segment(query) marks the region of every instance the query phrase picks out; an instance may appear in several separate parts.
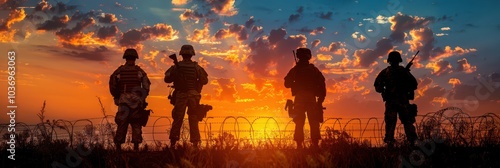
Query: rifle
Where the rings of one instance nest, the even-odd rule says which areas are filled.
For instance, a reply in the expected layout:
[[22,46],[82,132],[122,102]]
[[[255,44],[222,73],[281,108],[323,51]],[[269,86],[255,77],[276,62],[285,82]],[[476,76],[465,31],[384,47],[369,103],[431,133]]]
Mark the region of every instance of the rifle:
[[175,53],[168,56],[168,57],[174,61],[174,65],[178,65],[178,62],[176,54]]
[[295,51],[296,50],[292,50],[294,58],[295,63],[297,64],[298,62],[297,57]]
[[419,49],[413,57],[412,57],[411,61],[407,64],[405,68],[409,70],[410,70],[410,69],[413,64],[413,62],[415,58],[419,52]]
[[[175,105],[176,97],[176,93],[177,93],[175,89],[175,87],[174,85],[168,87],[171,87],[169,96],[168,97],[169,101],[170,99],[170,104]],[[174,61],[174,65],[178,66],[178,62],[176,54],[175,53],[168,56],[168,57]]]

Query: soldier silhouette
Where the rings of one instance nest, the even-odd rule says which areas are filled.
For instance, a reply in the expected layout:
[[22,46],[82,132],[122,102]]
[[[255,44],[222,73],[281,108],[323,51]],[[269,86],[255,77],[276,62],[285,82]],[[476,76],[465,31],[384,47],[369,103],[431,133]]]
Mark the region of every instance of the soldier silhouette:
[[384,101],[385,101],[385,109],[384,118],[386,123],[385,128],[386,132],[384,142],[388,144],[388,146],[392,146],[394,142],[394,133],[397,121],[397,116],[399,113],[399,120],[403,123],[406,136],[408,141],[413,145],[417,137],[414,125],[416,114],[416,105],[409,103],[409,100],[413,100],[413,93],[418,84],[414,76],[410,73],[409,69],[399,65],[402,61],[400,53],[396,51],[393,51],[389,53],[387,61],[390,65],[379,73],[374,83],[376,92],[381,93]]
[[306,112],[310,127],[311,139],[312,147],[318,147],[319,140],[321,139],[320,132],[320,124],[323,120],[323,113],[322,104],[325,100],[326,92],[325,79],[322,73],[314,65],[309,63],[312,56],[311,51],[307,48],[299,48],[297,51],[298,62],[288,73],[284,79],[285,80],[284,84],[286,88],[291,88],[292,96],[296,96],[292,107],[288,107],[294,110],[289,111],[291,117],[292,117],[295,124],[294,140],[297,144],[297,148],[303,148],[304,136],[303,128],[305,124]]
[[172,102],[174,105],[172,112],[173,123],[170,132],[171,147],[175,147],[176,142],[180,139],[180,131],[187,107],[188,118],[190,131],[190,142],[192,142],[194,146],[198,146],[201,141],[199,130],[198,123],[204,114],[200,114],[200,107],[199,103],[201,98],[201,94],[202,86],[208,84],[208,75],[204,69],[196,62],[190,59],[196,54],[192,45],[182,45],[179,55],[181,55],[183,59],[179,62],[174,62],[176,65],[171,66],[165,73],[164,81],[167,83],[174,83],[175,90],[173,95]]
[[136,59],[138,59],[138,52],[134,49],[126,49],[123,56],[126,61],[125,64],[117,68],[110,77],[109,86],[110,92],[114,99],[114,103],[119,107],[115,117],[115,121],[117,125],[117,130],[114,138],[114,142],[118,151],[121,151],[121,144],[125,142],[128,125],[130,124],[132,128],[132,142],[134,145],[134,150],[138,150],[140,142],[142,144],[142,132],[141,128],[146,124],[138,120],[139,116],[150,115],[145,113],[145,109],[147,105],[145,101],[147,96],[149,95],[150,86],[150,82],[145,71],[135,64]]

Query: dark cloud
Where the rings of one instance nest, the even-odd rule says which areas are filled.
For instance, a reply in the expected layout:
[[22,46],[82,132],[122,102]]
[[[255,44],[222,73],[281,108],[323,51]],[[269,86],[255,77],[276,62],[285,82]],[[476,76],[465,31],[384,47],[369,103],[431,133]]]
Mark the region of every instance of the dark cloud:
[[322,42],[318,39],[314,40],[311,44],[311,49],[316,47]]
[[437,21],[453,21],[452,16],[444,15],[441,17],[437,18]]
[[287,33],[283,28],[279,29],[271,30],[268,38],[266,39],[262,37],[257,38],[257,39],[249,44],[249,46],[251,53],[248,58],[251,62],[247,64],[247,69],[259,77],[279,76],[280,77],[284,76],[291,67],[294,61],[291,55],[291,51],[304,46],[307,40],[305,36],[299,35],[285,37]]
[[134,47],[141,42],[145,40],[147,40],[147,38],[143,37],[141,31],[136,29],[132,29],[123,34],[122,38],[119,40],[119,44],[122,46]]
[[488,76],[488,80],[491,82],[500,82],[500,74],[496,72],[494,72],[489,75]]
[[413,30],[409,33],[411,34],[413,38],[419,39],[419,41],[411,42],[410,43],[414,49],[412,50],[416,51],[418,50],[420,51],[419,56],[419,60],[427,61],[430,57],[434,57],[438,55],[440,55],[445,51],[440,48],[434,48],[434,44],[435,40],[433,31],[430,28],[426,27],[427,28],[422,28],[414,30]]
[[451,73],[452,71],[452,67],[449,61],[441,60],[438,61],[434,63],[431,63],[433,70],[432,74],[436,75],[437,76],[442,75],[440,74]]
[[78,7],[75,5],[68,5],[62,2],[57,2],[55,6],[53,6],[49,3],[46,1],[41,1],[35,6],[34,10],[37,11],[49,12],[57,14],[62,14],[66,12],[67,11],[71,11],[76,9]]
[[289,22],[293,22],[298,21],[301,15],[299,14],[294,14],[290,15],[288,20]]
[[359,62],[357,64],[362,67],[368,67],[377,61],[377,59],[383,56],[387,55],[388,52],[393,49],[393,46],[391,40],[387,39],[383,39],[379,40],[376,45],[376,48],[372,50],[373,49],[362,49],[355,51],[354,55]]
[[228,29],[221,29],[216,32],[214,36],[215,38],[219,40],[222,39],[232,36],[236,36],[238,41],[242,41],[247,40],[249,35],[248,34],[246,28],[245,30],[245,26],[236,24],[231,24]]
[[297,9],[297,13],[302,14],[304,10],[304,8],[305,7],[301,6]]
[[195,11],[188,9],[183,12],[185,13],[182,13],[180,17],[182,21],[183,20],[193,20],[197,21],[205,17],[204,16],[203,14],[198,12],[199,11]]
[[392,25],[391,28],[392,32],[390,36],[390,39],[397,43],[401,43],[404,42],[405,32],[411,30],[428,26],[429,24],[435,20],[433,17],[422,18],[420,17],[415,16],[415,17],[399,13],[389,19]]
[[70,18],[70,21],[79,21],[79,20],[91,18],[96,16],[95,12],[92,10],[90,11],[85,13],[81,13],[78,11],[73,14]]
[[340,49],[342,48],[343,44],[340,42],[332,42],[329,46],[328,50],[331,52],[335,52]]
[[140,42],[154,38],[162,40],[173,40],[177,34],[178,32],[172,28],[172,26],[164,24],[157,24],[153,26],[146,26],[140,29],[141,30],[133,29],[126,32],[125,32],[119,41],[119,44],[122,46],[132,47],[136,47]]
[[245,26],[246,28],[250,28],[254,25],[255,21],[253,17],[249,17],[251,18],[249,20],[245,22]]
[[81,38],[80,37],[83,30],[83,29],[95,24],[95,20],[91,18],[86,18],[77,23],[76,26],[70,29],[66,28],[61,29],[61,30],[56,32],[56,36],[59,37],[60,41],[61,42],[65,43],[66,42],[71,43],[70,41],[73,39]]
[[118,20],[115,15],[116,14],[106,13],[103,17],[99,17],[99,22],[104,23],[113,23],[117,21],[118,21]]
[[279,41],[283,40],[286,34],[287,34],[286,30],[281,28],[282,29],[277,29],[271,30],[270,34],[268,39],[270,44],[275,44]]
[[53,16],[52,19],[48,20],[41,24],[37,25],[37,30],[48,30],[46,31],[56,30],[61,28],[65,28],[67,25],[69,21],[69,17],[66,15],[62,16]]
[[51,54],[57,57],[80,60],[97,61],[105,61],[109,60],[109,55],[117,55],[104,46],[95,47],[91,48],[81,48],[63,49],[59,47],[55,46],[37,45],[37,50],[39,50],[43,52],[47,52],[53,53],[55,54]]
[[475,28],[479,27],[475,25],[476,24],[469,23],[464,25],[467,27]]
[[332,17],[333,13],[332,12],[328,12],[326,13],[319,13],[318,16],[319,18],[327,20],[332,20]]
[[13,10],[17,8],[18,7],[22,6],[25,1],[23,0],[4,0],[3,3],[0,3],[0,9],[5,10]]
[[326,28],[322,26],[318,27],[314,29],[310,29],[306,27],[304,27],[298,30],[299,32],[304,33],[310,34],[313,35],[322,34],[325,29],[326,31]]
[[115,25],[112,26],[104,27],[99,28],[97,32],[97,37],[101,39],[106,39],[115,37],[118,33],[119,31],[117,26]]

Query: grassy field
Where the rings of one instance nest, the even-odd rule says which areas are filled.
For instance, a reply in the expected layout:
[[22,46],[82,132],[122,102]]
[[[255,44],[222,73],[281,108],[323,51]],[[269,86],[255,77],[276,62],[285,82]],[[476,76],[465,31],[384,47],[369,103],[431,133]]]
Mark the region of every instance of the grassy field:
[[[373,147],[367,144],[343,138],[324,139],[319,149],[306,148],[302,149],[294,149],[294,146],[265,143],[255,147],[239,147],[237,150],[236,145],[222,145],[209,147],[195,148],[188,144],[180,144],[175,149],[167,147],[149,147],[144,145],[136,152],[125,146],[122,152],[115,151],[112,147],[106,149],[102,144],[82,145],[75,145],[71,148],[67,141],[60,140],[40,142],[35,145],[30,143],[20,144],[16,149],[16,160],[12,161],[4,155],[0,158],[1,167],[411,167],[500,167],[500,145],[494,144],[466,147],[446,142],[426,141],[414,146],[399,144],[391,148],[385,147]],[[1,146],[1,150],[5,153],[7,146]]]
[[[0,167],[139,167],[285,167],[500,167],[500,122],[500,118],[495,114],[488,114],[473,118],[462,112],[446,116],[444,110],[424,115],[417,125],[417,133],[420,139],[415,146],[403,143],[404,135],[400,137],[394,147],[374,145],[365,139],[355,138],[349,133],[341,130],[327,129],[324,134],[319,148],[295,149],[295,144],[277,139],[256,140],[251,142],[240,140],[230,133],[225,132],[211,140],[211,144],[196,148],[187,143],[182,143],[173,148],[168,147],[165,143],[158,142],[142,144],[139,151],[132,151],[130,143],[123,144],[124,151],[117,152],[111,142],[115,129],[112,124],[104,124],[101,129],[88,124],[80,132],[71,135],[69,139],[58,139],[54,134],[54,128],[67,131],[73,130],[57,121],[45,120],[44,105],[38,116],[41,122],[32,129],[16,132],[15,161],[7,159],[9,146],[5,143],[0,143],[0,149],[2,154],[0,158]],[[6,133],[1,137],[4,142],[8,141],[10,135]],[[98,129],[100,134],[94,134]]]

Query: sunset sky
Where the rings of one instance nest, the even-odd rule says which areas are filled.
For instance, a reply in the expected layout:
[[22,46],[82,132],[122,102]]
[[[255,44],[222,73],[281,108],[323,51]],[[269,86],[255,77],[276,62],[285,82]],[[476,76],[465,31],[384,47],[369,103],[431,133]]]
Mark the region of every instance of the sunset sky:
[[[209,73],[209,82],[203,89],[201,103],[214,105],[214,109],[208,115],[217,116],[288,116],[283,109],[286,99],[292,99],[290,90],[283,87],[284,77],[294,63],[292,50],[302,47],[309,47],[313,53],[312,61],[326,76],[327,91],[325,116],[342,117],[383,117],[384,106],[380,95],[374,91],[373,82],[376,75],[388,65],[385,61],[388,53],[393,50],[402,52],[403,64],[407,63],[413,54],[420,50],[411,71],[419,82],[415,103],[419,105],[420,113],[432,112],[448,106],[459,107],[472,115],[476,115],[490,112],[500,114],[500,50],[499,45],[500,19],[499,2],[482,3],[469,1],[428,1],[406,0],[377,3],[367,0],[334,0],[312,1],[284,0],[210,0],[112,1],[64,0],[57,1],[13,0],[0,0],[0,75],[0,87],[5,95],[0,98],[0,108],[7,109],[7,51],[16,51],[17,122],[35,123],[44,100],[47,102],[46,113],[48,119],[74,119],[103,117],[97,97],[101,98],[108,115],[115,115],[116,109],[108,89],[109,75],[120,65],[124,63],[122,56],[125,48],[136,48],[139,53],[138,63],[147,73],[152,82],[150,95],[147,100],[156,115],[170,116],[172,107],[167,100],[169,89],[163,79],[165,70],[173,64],[168,55],[178,52],[182,44],[192,44],[196,52],[195,60]],[[0,115],[0,123],[7,123],[6,115]]]

